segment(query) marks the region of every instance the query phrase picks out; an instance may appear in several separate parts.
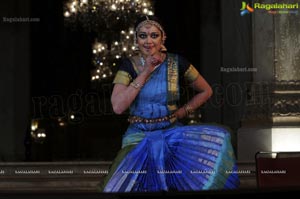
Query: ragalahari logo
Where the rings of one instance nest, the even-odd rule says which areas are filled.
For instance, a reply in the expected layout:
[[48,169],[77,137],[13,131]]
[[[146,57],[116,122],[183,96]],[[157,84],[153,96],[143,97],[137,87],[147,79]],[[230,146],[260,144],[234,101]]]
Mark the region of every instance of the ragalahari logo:
[[242,4],[242,6],[240,10],[241,10],[240,15],[243,16],[246,14],[250,13],[251,11],[251,13],[255,11],[254,10],[251,6],[250,8],[250,5],[243,1]]

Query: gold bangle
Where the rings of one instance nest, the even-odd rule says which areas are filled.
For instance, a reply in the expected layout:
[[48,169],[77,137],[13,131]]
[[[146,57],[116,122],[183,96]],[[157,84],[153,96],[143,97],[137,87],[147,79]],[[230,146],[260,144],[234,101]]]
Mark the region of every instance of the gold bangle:
[[135,87],[133,88],[138,89],[142,87],[143,85],[137,82],[134,81],[130,83],[130,86]]
[[188,115],[194,112],[193,108],[189,105],[187,104],[186,103],[183,107],[186,113],[186,115]]

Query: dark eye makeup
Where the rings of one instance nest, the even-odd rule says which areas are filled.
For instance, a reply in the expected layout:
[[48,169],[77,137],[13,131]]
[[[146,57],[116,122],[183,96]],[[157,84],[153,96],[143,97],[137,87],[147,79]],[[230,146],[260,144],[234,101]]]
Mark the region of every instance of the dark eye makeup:
[[[160,35],[159,33],[153,32],[154,33],[150,33],[150,37],[154,39],[158,38]],[[146,39],[147,38],[147,34],[145,33],[139,33],[138,36],[140,39]]]
[[138,36],[139,38],[143,39],[147,38],[147,34],[145,33],[139,33]]
[[150,34],[151,38],[153,38],[154,39],[159,37],[160,35],[157,33],[152,33]]

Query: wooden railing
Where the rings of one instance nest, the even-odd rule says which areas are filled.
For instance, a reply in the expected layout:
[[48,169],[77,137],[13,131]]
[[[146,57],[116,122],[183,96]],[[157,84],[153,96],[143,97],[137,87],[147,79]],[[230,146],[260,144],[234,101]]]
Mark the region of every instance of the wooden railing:
[[[88,192],[95,193],[106,175],[108,173],[111,162],[78,162],[14,162],[0,163],[0,192],[54,192]],[[256,188],[255,169],[255,165],[251,163],[238,163],[239,167],[241,184],[240,189],[249,189]]]
[[11,163],[0,163],[0,191],[28,191],[32,192],[47,191],[56,191],[96,192],[99,185],[107,174],[110,166],[112,162],[15,162]]

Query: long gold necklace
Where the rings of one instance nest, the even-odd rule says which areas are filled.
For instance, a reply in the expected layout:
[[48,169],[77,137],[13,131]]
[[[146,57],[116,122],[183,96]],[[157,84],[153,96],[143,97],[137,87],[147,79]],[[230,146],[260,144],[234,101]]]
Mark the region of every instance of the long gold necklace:
[[141,66],[144,67],[145,66],[145,62],[146,62],[143,56],[140,56],[140,58]]

